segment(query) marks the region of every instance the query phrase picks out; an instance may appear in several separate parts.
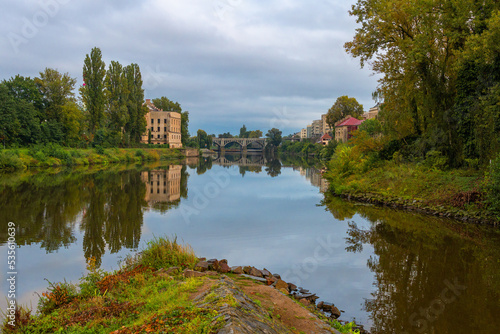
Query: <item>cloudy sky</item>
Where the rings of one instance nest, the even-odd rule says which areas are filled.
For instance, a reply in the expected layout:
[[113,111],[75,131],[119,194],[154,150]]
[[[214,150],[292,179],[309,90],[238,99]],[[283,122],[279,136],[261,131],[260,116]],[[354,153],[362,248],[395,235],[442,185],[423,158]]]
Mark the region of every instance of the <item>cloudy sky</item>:
[[319,0],[312,2],[296,0],[142,0],[111,0],[105,1],[47,0],[35,1],[4,1],[0,15],[0,79],[7,79],[17,74],[34,77],[46,67],[55,68],[76,78],[81,86],[83,60],[93,47],[100,47],[106,65],[113,59],[123,64],[139,63],[143,77],[146,98],[167,97],[180,103],[190,114],[190,133],[195,133],[200,128],[216,134],[228,131],[237,134],[243,123],[250,129],[260,129],[265,132],[272,127],[277,127],[287,134],[298,131],[327,111],[339,96],[346,95],[356,98],[367,110],[374,104],[370,94],[376,89],[377,79],[368,68],[361,69],[358,61],[345,53],[343,44],[353,38],[356,25],[355,19],[347,14],[354,0]]

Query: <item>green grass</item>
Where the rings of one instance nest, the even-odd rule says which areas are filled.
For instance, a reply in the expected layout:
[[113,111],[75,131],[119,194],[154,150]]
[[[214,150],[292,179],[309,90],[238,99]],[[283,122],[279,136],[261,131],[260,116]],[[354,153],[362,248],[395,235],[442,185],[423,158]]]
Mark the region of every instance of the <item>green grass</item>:
[[101,147],[97,147],[94,149],[76,149],[63,147],[56,145],[50,144],[45,146],[38,145],[28,148],[0,150],[0,171],[7,171],[25,169],[29,167],[46,167],[69,166],[104,165],[118,163],[142,163],[146,161],[154,161],[178,159],[184,157],[182,152],[177,149],[161,148],[127,149],[111,148],[105,149]]
[[[50,284],[48,291],[43,294],[39,307],[39,314],[34,316],[25,310],[18,309],[16,328],[12,328],[5,322],[2,327],[3,333],[108,333],[114,331],[121,333],[163,332],[168,333],[213,333],[222,325],[221,320],[213,321],[218,312],[210,308],[199,308],[192,303],[188,296],[204,283],[204,278],[193,278],[187,279],[180,275],[172,277],[157,274],[155,269],[159,267],[190,266],[196,259],[190,247],[178,244],[175,238],[155,238],[143,251],[140,256],[127,259],[120,270],[110,274],[96,268],[91,259],[87,268],[89,272],[81,281],[78,286],[67,283]],[[232,299],[224,302],[234,302]]]

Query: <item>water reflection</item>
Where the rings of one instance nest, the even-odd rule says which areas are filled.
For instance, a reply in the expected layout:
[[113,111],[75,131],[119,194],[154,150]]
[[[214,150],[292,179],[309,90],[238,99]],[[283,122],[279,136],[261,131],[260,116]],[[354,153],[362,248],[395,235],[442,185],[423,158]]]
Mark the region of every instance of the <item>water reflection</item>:
[[350,221],[346,239],[346,250],[350,252],[359,252],[363,250],[363,245],[372,245],[374,253],[367,262],[367,266],[375,275],[376,290],[371,297],[365,300],[364,307],[373,322],[372,333],[493,333],[491,324],[497,323],[500,312],[500,267],[497,262],[500,257],[500,239],[497,233],[490,230],[482,231],[474,226],[469,226],[451,221],[370,206],[358,205],[327,196],[325,203],[328,210],[339,220],[352,219],[355,214],[359,214],[371,222],[370,228],[362,228]]

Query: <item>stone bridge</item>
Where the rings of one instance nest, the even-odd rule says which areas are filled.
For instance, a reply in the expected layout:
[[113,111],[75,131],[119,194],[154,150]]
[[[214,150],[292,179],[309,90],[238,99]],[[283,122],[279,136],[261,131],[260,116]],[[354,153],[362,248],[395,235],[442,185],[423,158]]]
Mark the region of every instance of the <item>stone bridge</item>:
[[266,138],[213,138],[212,143],[217,146],[218,151],[224,150],[226,146],[232,143],[237,143],[243,151],[247,150],[249,145],[256,144],[250,149],[264,150],[266,143]]
[[234,165],[243,166],[266,166],[267,161],[263,155],[251,156],[242,155],[238,160],[233,161],[229,160],[223,156],[220,156],[213,160],[213,164],[224,166],[230,166]]

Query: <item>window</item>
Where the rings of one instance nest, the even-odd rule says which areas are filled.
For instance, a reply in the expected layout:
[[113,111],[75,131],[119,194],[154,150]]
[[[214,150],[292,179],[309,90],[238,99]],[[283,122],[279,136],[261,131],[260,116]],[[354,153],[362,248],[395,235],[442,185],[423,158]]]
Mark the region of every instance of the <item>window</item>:
[[165,126],[164,129],[165,133],[167,130],[167,128]]
[[160,132],[160,127],[158,127],[158,132]]
[[151,132],[154,132],[154,127],[151,127]]
[[158,135],[158,139],[162,138],[160,137],[162,136]]
[[159,125],[161,120],[159,119],[158,119],[158,123]]
[[154,124],[154,119],[151,119],[151,124]]
[[168,138],[167,137],[167,135],[164,135],[164,139]]
[[164,121],[165,125],[167,123],[167,119],[165,117]]

